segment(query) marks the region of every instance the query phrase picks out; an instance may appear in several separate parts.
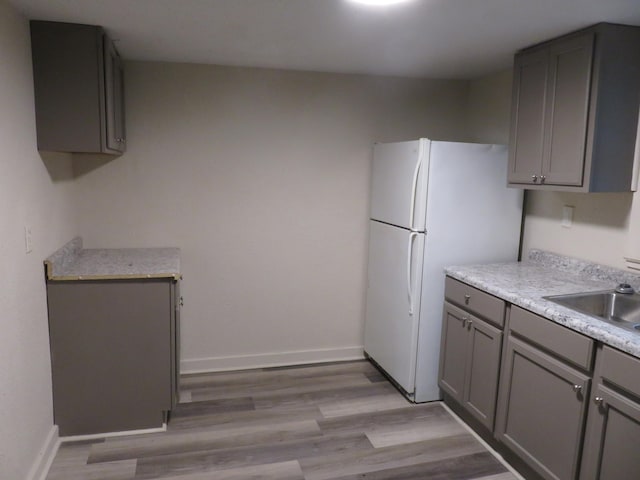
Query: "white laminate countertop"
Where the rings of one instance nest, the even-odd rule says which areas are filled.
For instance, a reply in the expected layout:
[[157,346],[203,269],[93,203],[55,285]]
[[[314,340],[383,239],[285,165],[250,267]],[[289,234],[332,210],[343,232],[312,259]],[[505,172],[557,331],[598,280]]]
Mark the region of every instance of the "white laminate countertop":
[[536,313],[559,324],[635,356],[640,358],[640,332],[630,331],[560,305],[544,298],[545,296],[614,289],[618,283],[630,283],[636,290],[640,290],[640,276],[629,272],[542,251],[532,250],[529,259],[523,262],[514,262],[479,265],[453,266],[445,268],[445,274],[478,288],[513,304]]
[[76,237],[45,260],[47,280],[88,280],[121,279],[166,278],[178,279],[180,275],[180,250],[176,248],[136,248],[114,249],[83,249],[81,237]]

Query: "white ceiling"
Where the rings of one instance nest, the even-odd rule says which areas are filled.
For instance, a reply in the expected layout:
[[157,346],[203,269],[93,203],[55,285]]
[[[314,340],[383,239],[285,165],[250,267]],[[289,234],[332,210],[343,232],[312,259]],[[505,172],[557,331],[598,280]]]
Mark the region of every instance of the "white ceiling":
[[471,78],[510,67],[513,54],[517,49],[602,21],[640,25],[640,0],[417,0],[393,7],[373,8],[351,3],[347,0],[8,0],[28,18],[102,25],[116,42],[117,47],[124,59],[282,68],[302,70],[439,78]]

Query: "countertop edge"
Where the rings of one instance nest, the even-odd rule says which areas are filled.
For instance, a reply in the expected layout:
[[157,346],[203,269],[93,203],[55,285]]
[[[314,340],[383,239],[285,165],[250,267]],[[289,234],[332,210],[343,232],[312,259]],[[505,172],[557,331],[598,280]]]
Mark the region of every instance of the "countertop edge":
[[172,278],[176,280],[181,279],[180,264],[180,249],[176,247],[118,248],[106,249],[83,249],[82,237],[76,237],[44,260],[46,281],[122,280],[133,279]]
[[[461,272],[466,267],[448,267],[444,270],[446,275],[463,282],[517,306],[537,314],[549,320],[602,343],[618,349],[640,359],[640,335],[618,327],[544,299],[543,296],[553,295],[553,292],[539,297],[529,297],[513,292],[509,292],[494,286],[485,279],[479,279],[472,274],[468,274]],[[602,285],[584,288],[581,291],[596,291],[604,289]]]
[[68,275],[48,276],[47,280],[54,281],[76,281],[99,280],[116,280],[139,279],[162,279],[162,278],[178,280],[182,278],[182,274],[161,273],[157,274],[126,274],[116,275],[118,274],[110,275]]

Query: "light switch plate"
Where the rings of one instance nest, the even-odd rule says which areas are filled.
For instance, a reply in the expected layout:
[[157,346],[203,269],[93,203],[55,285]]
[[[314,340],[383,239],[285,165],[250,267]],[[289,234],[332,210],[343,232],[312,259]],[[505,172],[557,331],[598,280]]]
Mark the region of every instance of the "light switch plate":
[[574,209],[576,208],[573,206],[564,205],[562,211],[562,217],[561,226],[567,228],[571,228],[573,221]]
[[32,230],[30,226],[25,226],[24,228],[25,240],[25,253],[29,254],[33,251],[33,247]]

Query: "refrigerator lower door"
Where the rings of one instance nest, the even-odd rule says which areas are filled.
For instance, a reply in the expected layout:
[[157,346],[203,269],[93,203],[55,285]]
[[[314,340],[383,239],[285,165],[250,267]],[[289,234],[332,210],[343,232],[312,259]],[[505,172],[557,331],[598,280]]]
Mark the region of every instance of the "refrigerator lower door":
[[369,262],[364,344],[366,353],[379,365],[410,395],[415,391],[416,357],[420,307],[420,298],[424,242],[424,234],[413,232],[371,220],[370,227]]

